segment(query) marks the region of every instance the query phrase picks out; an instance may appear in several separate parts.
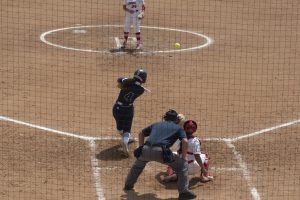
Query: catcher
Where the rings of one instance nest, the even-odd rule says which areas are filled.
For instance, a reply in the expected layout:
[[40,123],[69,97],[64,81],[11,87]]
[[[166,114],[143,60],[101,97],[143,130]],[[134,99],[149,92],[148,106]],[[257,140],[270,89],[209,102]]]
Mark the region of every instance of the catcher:
[[120,90],[117,100],[113,107],[113,115],[116,122],[117,131],[122,137],[121,145],[122,147],[123,153],[127,158],[129,155],[128,148],[128,144],[131,137],[131,130],[134,114],[134,108],[133,104],[136,98],[137,98],[143,94],[145,90],[142,84],[146,82],[147,78],[147,72],[143,69],[139,69],[134,72],[133,78],[125,78],[121,77],[117,79],[118,86]]
[[[188,166],[188,174],[191,175],[195,175],[200,174],[200,178],[202,182],[207,182],[213,180],[213,176],[208,175],[209,163],[208,153],[202,153],[200,147],[201,149],[201,143],[199,139],[195,136],[195,133],[197,129],[197,123],[193,120],[188,120],[184,122],[183,127],[187,135],[188,143],[188,150],[187,154]],[[167,175],[161,177],[161,180],[165,182],[175,181],[177,180],[177,176],[174,170],[169,166],[168,165],[167,171]],[[178,152],[177,152],[180,156],[181,152],[181,143],[177,141],[178,148]]]
[[124,33],[124,40],[122,45],[121,48],[126,48],[127,42],[128,39],[130,26],[133,25],[135,29],[136,41],[137,39],[136,49],[141,49],[142,45],[141,44],[141,34],[140,27],[141,21],[144,17],[145,9],[145,5],[144,0],[123,0],[123,9],[125,12]]

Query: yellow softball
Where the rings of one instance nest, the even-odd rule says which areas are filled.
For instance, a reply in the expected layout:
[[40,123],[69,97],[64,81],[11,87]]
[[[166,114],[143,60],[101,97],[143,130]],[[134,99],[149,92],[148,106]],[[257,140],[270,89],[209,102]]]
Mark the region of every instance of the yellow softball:
[[180,43],[176,42],[175,44],[175,48],[178,49],[182,48],[181,47]]

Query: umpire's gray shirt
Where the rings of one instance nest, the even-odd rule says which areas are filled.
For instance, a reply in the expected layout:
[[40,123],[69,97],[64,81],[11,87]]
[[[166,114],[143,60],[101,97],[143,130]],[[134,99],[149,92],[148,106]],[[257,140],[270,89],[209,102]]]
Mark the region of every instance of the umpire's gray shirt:
[[177,139],[182,140],[182,139],[187,137],[186,133],[182,127],[172,121],[161,121],[163,122],[158,122],[151,125],[143,129],[142,132],[146,138],[148,135],[149,137],[146,142],[151,144],[149,145],[164,145],[168,147],[170,147],[174,144]]

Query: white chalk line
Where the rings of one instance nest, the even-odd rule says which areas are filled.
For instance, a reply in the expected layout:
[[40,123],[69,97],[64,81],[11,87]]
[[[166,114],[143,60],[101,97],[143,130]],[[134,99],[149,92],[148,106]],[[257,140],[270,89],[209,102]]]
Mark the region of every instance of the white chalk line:
[[[87,25],[85,26],[78,26],[61,28],[52,30],[45,32],[40,35],[40,40],[46,44],[54,47],[59,48],[76,51],[88,52],[93,53],[110,53],[109,51],[103,50],[83,49],[74,48],[61,45],[57,44],[51,42],[46,39],[47,35],[57,32],[62,31],[73,29],[77,29],[84,30],[84,28],[90,28],[109,27],[113,27],[120,28],[124,26],[122,25]],[[140,54],[151,53],[172,53],[190,51],[198,50],[207,47],[213,43],[213,39],[203,34],[197,32],[172,28],[157,27],[147,26],[141,26],[141,28],[150,29],[155,29],[168,31],[181,32],[186,33],[200,37],[204,38],[206,41],[205,43],[200,45],[188,48],[183,49],[169,50],[160,50],[148,52],[139,52]]]
[[245,162],[243,161],[242,157],[238,152],[235,147],[231,142],[227,141],[226,142],[225,142],[230,149],[231,149],[239,165],[242,170],[243,176],[244,177],[246,181],[251,194],[254,200],[260,200],[260,196],[256,188],[252,183],[250,173],[247,168],[247,166]]
[[[95,141],[100,140],[119,140],[119,137],[94,137],[79,135],[72,133],[65,132],[29,123],[17,120],[4,116],[0,116],[0,120],[11,122],[22,125],[34,128],[51,132],[61,135],[81,139],[90,142],[90,145],[92,153],[91,158],[92,168],[95,184],[98,200],[105,200],[102,189],[100,181],[100,169],[98,166],[98,161],[95,156],[96,152],[96,148]],[[209,141],[220,141],[225,142],[232,151],[236,158],[244,176],[249,188],[251,194],[254,200],[260,200],[260,196],[255,187],[252,183],[250,173],[247,168],[246,164],[243,160],[241,155],[238,152],[232,142],[246,138],[256,136],[260,134],[268,132],[285,127],[293,125],[300,123],[300,119],[278,125],[258,131],[245,135],[232,138],[206,138],[202,140]]]
[[96,155],[96,149],[95,140],[91,140],[90,142],[91,154],[91,164],[92,168],[93,176],[96,192],[98,199],[99,200],[105,200],[104,194],[103,190],[101,186],[101,175],[100,168],[98,166],[98,160],[95,155]]
[[75,133],[70,133],[53,129],[51,128],[44,127],[39,125],[36,125],[29,123],[17,120],[8,117],[2,116],[0,116],[0,120],[11,122],[21,125],[23,125],[29,127],[46,131],[58,134],[59,135],[70,137],[76,138],[88,141],[93,140],[98,140],[99,138],[87,136],[74,134]]
[[95,140],[99,140],[99,138],[92,137],[86,136],[78,135],[71,133],[60,131],[53,129],[25,122],[13,119],[8,117],[2,116],[0,116],[0,120],[5,121],[12,122],[21,125],[27,126],[33,128],[50,132],[55,133],[59,135],[75,138],[76,138],[90,142],[91,154],[91,164],[93,175],[93,179],[95,186],[97,198],[99,200],[105,200],[104,194],[101,186],[100,175],[100,171],[98,165],[98,161],[95,156],[96,154],[96,149]]
[[[219,172],[228,171],[242,171],[242,169],[240,168],[234,168],[236,167],[229,168],[213,167],[211,167],[210,170]],[[127,167],[121,166],[123,167],[116,166],[114,167],[101,167],[101,170],[123,170],[125,169],[129,170],[130,168],[131,167]]]
[[235,147],[236,146],[231,143],[233,142],[247,138],[256,136],[260,134],[273,131],[277,129],[283,128],[289,126],[294,125],[300,122],[300,119],[298,119],[293,121],[278,125],[260,130],[249,134],[240,136],[233,138],[224,139],[224,140],[227,145],[232,151],[239,165],[242,170],[243,176],[244,177],[246,181],[251,194],[253,199],[255,200],[259,200],[261,199],[259,194],[256,188],[253,184],[252,182],[250,173],[247,167],[247,165],[243,160],[241,154],[239,154]]
[[267,128],[261,130],[245,135],[240,136],[233,138],[230,139],[232,142],[243,139],[251,137],[264,133],[272,131],[278,129],[293,125],[298,124],[296,123],[300,123],[300,119],[298,119],[296,120],[282,124]]
[[[11,122],[17,124],[22,125],[33,128],[50,132],[55,133],[59,135],[64,136],[81,139],[81,140],[90,141],[92,140],[97,141],[114,140],[118,140],[121,138],[119,137],[106,136],[100,137],[95,137],[87,136],[79,134],[69,133],[71,132],[60,131],[55,129],[49,128],[39,125],[37,125],[30,123],[18,120],[3,116],[0,116],[0,120]],[[206,138],[205,141],[221,141],[225,139],[219,138]],[[136,140],[139,138],[135,138]]]

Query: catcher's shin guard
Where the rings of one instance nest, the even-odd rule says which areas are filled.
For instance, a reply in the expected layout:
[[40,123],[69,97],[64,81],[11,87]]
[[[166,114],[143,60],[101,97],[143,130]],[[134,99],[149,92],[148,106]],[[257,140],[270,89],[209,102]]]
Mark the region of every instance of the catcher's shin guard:
[[211,181],[215,178],[209,174],[209,157],[207,153],[205,155],[205,159],[203,164],[205,169],[206,169],[206,173],[204,175],[203,173],[201,178],[203,182],[206,182]]

